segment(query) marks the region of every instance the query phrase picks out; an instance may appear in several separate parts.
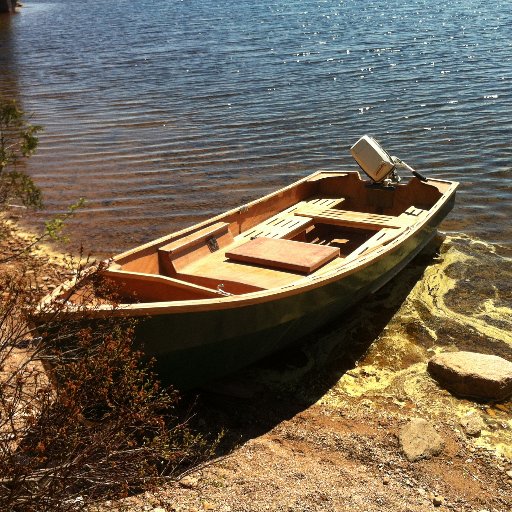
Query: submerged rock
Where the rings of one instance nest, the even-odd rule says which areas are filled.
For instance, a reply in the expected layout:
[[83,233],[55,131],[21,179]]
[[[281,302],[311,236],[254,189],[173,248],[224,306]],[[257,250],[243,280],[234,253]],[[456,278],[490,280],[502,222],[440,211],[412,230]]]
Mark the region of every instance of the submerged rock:
[[428,363],[428,373],[441,385],[456,395],[496,400],[503,400],[512,394],[512,363],[498,356],[482,354],[473,352],[460,351],[440,354],[432,358]]
[[422,459],[427,459],[439,454],[444,449],[444,440],[441,438],[432,425],[425,420],[420,418],[413,418],[409,423],[402,428],[399,434],[399,440],[403,451],[409,461],[413,462]]

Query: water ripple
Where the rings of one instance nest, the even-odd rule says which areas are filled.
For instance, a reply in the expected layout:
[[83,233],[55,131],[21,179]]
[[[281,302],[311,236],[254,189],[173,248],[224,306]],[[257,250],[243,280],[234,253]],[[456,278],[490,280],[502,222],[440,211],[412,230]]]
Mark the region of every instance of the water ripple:
[[15,96],[44,128],[39,150],[26,167],[43,187],[50,214],[62,211],[79,196],[86,196],[89,206],[74,222],[75,236],[100,253],[117,252],[236,205],[319,168],[353,167],[347,148],[363,133],[375,134],[390,150],[424,172],[462,182],[457,208],[443,226],[449,230],[462,230],[495,243],[510,244],[512,148],[512,43],[509,37],[512,15],[506,0],[491,3],[480,0],[387,0],[377,4],[349,1],[292,0],[285,3],[269,0],[163,2],[152,0],[110,2],[67,0],[60,2],[31,0],[17,16],[0,19],[0,96]]

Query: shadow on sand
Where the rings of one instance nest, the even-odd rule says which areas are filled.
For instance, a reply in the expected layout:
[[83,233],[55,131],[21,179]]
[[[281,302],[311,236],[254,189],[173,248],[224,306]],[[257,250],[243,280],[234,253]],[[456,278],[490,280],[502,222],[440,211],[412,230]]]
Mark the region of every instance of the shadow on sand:
[[250,439],[260,436],[314,404],[331,389],[346,372],[354,368],[400,308],[425,270],[432,262],[442,240],[436,240],[435,244],[425,249],[396,277],[376,293],[342,314],[339,320],[328,325],[297,343],[224,380],[213,383],[198,392],[185,395],[183,403],[188,404],[195,401],[194,427],[208,435],[225,432],[220,454],[225,454]]

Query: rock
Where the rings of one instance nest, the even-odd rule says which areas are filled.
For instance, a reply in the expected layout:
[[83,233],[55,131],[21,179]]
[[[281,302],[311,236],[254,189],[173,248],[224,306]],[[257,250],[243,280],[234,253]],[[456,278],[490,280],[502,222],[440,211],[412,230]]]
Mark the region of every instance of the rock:
[[399,434],[399,440],[403,451],[409,461],[413,462],[422,459],[430,458],[441,453],[444,447],[444,441],[435,430],[432,425],[425,420],[420,418],[413,418],[409,423],[402,428]]
[[507,470],[506,474],[511,480],[512,478],[512,470],[508,471]]
[[472,437],[476,437],[480,436],[482,430],[485,426],[484,422],[479,414],[475,412],[472,412],[463,417],[460,422],[464,432],[468,436]]
[[498,356],[463,351],[438,354],[428,362],[428,371],[432,377],[438,381],[440,385],[457,395],[496,400],[503,400],[512,394],[512,363]]
[[437,496],[437,495],[433,497],[432,502],[435,507],[438,507],[444,504],[444,498],[441,496]]

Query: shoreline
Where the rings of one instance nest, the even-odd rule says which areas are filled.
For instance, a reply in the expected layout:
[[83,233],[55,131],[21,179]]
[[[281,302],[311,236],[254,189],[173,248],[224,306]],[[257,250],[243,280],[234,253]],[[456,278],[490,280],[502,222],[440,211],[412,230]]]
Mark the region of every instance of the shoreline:
[[[220,512],[291,511],[389,510],[422,512],[426,510],[481,511],[506,512],[512,507],[512,402],[483,403],[457,398],[437,386],[426,372],[426,361],[435,353],[467,348],[468,344],[512,359],[512,339],[507,322],[512,322],[512,314],[498,299],[487,305],[485,318],[472,313],[471,307],[456,306],[463,299],[465,282],[475,272],[484,284],[486,275],[479,257],[489,253],[485,246],[459,236],[445,240],[438,255],[421,255],[396,281],[350,312],[350,319],[322,330],[299,345],[245,370],[227,380],[199,389],[195,419],[196,427],[209,433],[226,429],[225,447],[221,458],[195,470],[177,482],[166,483],[156,489],[116,502],[105,502],[99,509],[135,512],[185,512],[215,510]],[[430,421],[446,444],[441,455],[411,463],[402,454],[398,440],[400,429],[415,416]],[[46,287],[55,286],[65,271],[66,255],[41,242],[29,255],[45,265]],[[467,436],[460,423],[471,412],[483,420],[484,427],[478,437]],[[14,240],[10,248],[33,240],[34,234],[10,221],[8,225]],[[184,401],[196,399],[184,394]]]
[[0,253],[8,260],[0,265],[0,271],[14,272],[23,266],[23,262],[28,263],[29,270],[36,280],[35,284],[39,293],[45,294],[49,293],[65,280],[74,275],[72,271],[73,266],[72,262],[76,260],[76,256],[57,249],[44,241],[35,243],[39,235],[24,228],[18,224],[17,219],[12,219],[9,214],[0,216],[3,238],[0,238]]
[[[282,511],[343,511],[348,510],[422,512],[429,510],[509,512],[512,505],[512,401],[495,404],[456,398],[436,384],[426,372],[427,360],[438,352],[469,349],[498,353],[512,361],[512,340],[506,322],[512,323],[512,311],[488,306],[489,323],[477,317],[467,324],[468,312],[458,306],[469,271],[485,276],[486,268],[479,259],[488,248],[463,237],[447,238],[438,255],[420,255],[396,281],[348,313],[350,320],[323,329],[298,346],[199,391],[197,422],[202,429],[225,429],[228,438],[223,456],[212,464],[189,473],[182,480],[108,506],[108,510],[184,512],[214,510],[223,512]],[[415,417],[426,419],[444,440],[445,449],[434,457],[410,463],[402,452],[398,438],[402,428]],[[478,436],[468,435],[461,424],[469,414],[478,415],[484,426]],[[501,328],[492,324],[493,313],[500,315],[505,323]]]

